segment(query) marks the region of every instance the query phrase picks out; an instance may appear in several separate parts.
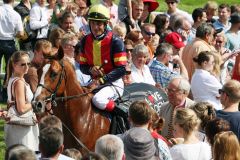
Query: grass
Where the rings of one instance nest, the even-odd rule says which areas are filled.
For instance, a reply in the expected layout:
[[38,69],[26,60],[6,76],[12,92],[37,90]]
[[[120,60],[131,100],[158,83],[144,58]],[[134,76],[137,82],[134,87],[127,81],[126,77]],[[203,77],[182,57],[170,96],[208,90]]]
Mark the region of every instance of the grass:
[[[192,13],[192,11],[196,8],[202,7],[206,4],[208,0],[181,0],[179,4],[178,3],[178,8],[188,12],[191,13]],[[231,5],[236,4],[240,4],[240,1],[238,0],[217,0],[215,1],[219,4],[225,3]],[[160,4],[158,10],[159,11],[163,12],[167,10],[167,6],[165,2],[165,0],[157,0],[159,3]]]
[[[178,8],[188,12],[188,13],[192,13],[192,11],[196,8],[202,7],[206,4],[208,0],[180,0],[180,3],[178,4]],[[226,3],[227,4],[231,5],[236,4],[240,4],[240,1],[238,0],[215,0],[218,4]],[[157,11],[164,12],[167,10],[167,6],[165,2],[165,0],[155,0],[159,2],[159,6]],[[91,1],[94,5],[96,3],[100,1],[98,0],[91,0]],[[117,4],[118,4],[119,0],[112,0]],[[213,1],[215,1],[213,0],[211,0]]]
[[[3,160],[4,158],[6,147],[5,143],[4,142],[4,120],[0,120],[0,160]],[[0,107],[1,109],[6,108],[6,104],[0,103]]]

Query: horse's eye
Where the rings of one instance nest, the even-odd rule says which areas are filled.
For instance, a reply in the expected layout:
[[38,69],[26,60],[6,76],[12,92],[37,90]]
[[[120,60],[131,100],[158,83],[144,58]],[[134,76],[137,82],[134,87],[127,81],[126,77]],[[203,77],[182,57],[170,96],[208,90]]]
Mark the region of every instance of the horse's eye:
[[50,77],[53,81],[57,75],[57,73],[55,72],[51,72]]

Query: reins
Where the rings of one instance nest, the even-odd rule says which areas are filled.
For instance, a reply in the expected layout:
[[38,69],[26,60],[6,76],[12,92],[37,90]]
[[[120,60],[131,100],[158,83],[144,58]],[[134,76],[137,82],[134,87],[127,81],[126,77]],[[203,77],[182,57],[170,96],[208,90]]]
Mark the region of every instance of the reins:
[[91,151],[77,138],[74,134],[67,126],[63,121],[62,124],[67,130],[76,141],[81,147],[89,153]]
[[89,91],[85,93],[80,94],[71,96],[67,96],[57,97],[56,96],[55,101],[59,101],[59,100],[63,101],[66,100],[70,100],[76,98],[82,97],[87,95],[91,93],[92,93],[93,90]]

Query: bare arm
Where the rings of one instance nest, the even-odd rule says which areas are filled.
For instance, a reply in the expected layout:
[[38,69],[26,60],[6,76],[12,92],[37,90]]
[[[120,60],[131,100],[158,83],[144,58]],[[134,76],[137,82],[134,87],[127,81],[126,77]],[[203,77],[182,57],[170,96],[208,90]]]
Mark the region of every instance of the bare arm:
[[177,63],[178,65],[179,63],[180,72],[181,76],[182,76],[187,79],[189,79],[187,70],[183,62],[179,56],[174,56],[173,58],[173,62]]
[[26,97],[25,92],[25,85],[23,81],[21,80],[19,80],[15,82],[14,87],[14,91],[16,99],[15,101],[17,110],[20,113],[18,114],[23,114],[32,109],[32,107],[31,103],[26,103],[25,98]]
[[131,20],[132,18],[132,4],[131,0],[127,0],[127,6],[128,14],[130,18]]

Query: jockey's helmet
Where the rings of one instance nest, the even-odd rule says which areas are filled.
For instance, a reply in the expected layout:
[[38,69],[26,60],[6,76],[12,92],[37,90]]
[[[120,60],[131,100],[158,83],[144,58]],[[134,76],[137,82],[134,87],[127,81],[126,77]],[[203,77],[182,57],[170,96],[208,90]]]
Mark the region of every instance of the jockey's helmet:
[[110,18],[110,14],[109,9],[107,9],[104,5],[100,4],[98,4],[93,6],[92,6],[89,11],[88,16],[88,20],[100,21],[104,21],[105,22],[109,20]]

